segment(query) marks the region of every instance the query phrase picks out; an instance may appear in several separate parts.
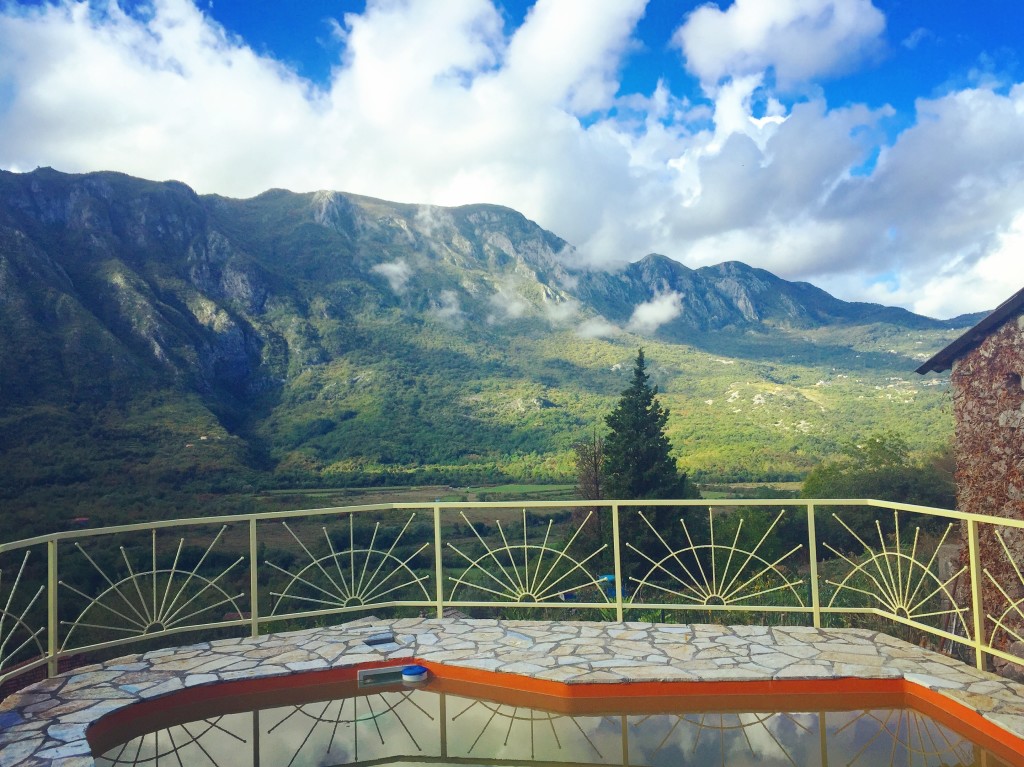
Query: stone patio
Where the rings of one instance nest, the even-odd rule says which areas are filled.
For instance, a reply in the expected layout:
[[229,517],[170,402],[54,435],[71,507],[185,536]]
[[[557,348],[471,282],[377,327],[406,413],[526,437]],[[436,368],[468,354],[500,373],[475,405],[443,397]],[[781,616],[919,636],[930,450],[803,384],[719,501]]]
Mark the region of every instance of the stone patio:
[[[129,656],[87,667],[31,686],[0,703],[0,767],[51,765],[82,767],[94,764],[86,738],[87,727],[108,713],[180,690],[225,681],[276,677],[383,661],[420,660],[449,666],[523,675],[571,685],[608,682],[820,680],[849,677],[907,680],[972,709],[1015,736],[1024,737],[1024,686],[881,633],[856,629],[745,626],[429,619],[380,620],[368,618],[338,626],[249,638],[223,640]],[[366,638],[391,631],[395,641],[369,646]]]

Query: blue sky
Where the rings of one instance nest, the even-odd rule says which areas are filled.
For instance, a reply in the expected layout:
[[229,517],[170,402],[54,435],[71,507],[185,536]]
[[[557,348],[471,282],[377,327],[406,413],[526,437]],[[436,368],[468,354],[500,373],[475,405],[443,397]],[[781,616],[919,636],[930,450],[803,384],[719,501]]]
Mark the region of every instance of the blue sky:
[[[0,4],[0,167],[22,172],[43,164],[74,172],[113,168],[149,178],[179,178],[200,191],[248,197],[273,186],[305,191],[327,188],[437,206],[489,201],[514,207],[575,245],[565,257],[580,265],[613,269],[654,250],[694,267],[734,259],[819,285],[844,298],[900,305],[937,317],[990,308],[1024,284],[1024,3],[1014,0],[737,0],[715,4],[661,0],[407,0],[260,2],[249,0],[43,1]],[[678,306],[671,296],[654,296],[666,306]]]
[[[1024,3],[1014,0],[889,0],[873,4],[886,15],[886,29],[882,49],[869,66],[827,80],[827,98],[835,106],[858,101],[877,107],[889,103],[904,112],[912,110],[915,98],[939,95],[951,86],[970,84],[983,69],[1006,79],[1024,80],[1020,48],[1024,34]],[[217,0],[199,5],[227,29],[239,35],[258,50],[283,61],[314,82],[325,84],[344,47],[331,27],[348,13],[364,13],[366,0],[304,0],[298,3],[262,2],[255,6],[251,0]],[[679,51],[671,47],[671,35],[689,12],[706,3],[688,0],[650,0],[634,31],[639,43],[624,59],[620,85],[624,92],[651,92],[661,77],[668,78],[678,91],[700,99],[699,83],[686,72]],[[514,33],[533,4],[528,0],[497,3],[505,21],[506,32]]]

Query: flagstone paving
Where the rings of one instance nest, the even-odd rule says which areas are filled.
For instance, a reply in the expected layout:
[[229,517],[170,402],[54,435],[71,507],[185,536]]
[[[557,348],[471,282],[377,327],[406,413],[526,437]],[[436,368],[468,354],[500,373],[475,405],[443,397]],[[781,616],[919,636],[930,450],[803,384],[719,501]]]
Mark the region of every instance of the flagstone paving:
[[[1024,738],[1024,686],[872,630],[789,627],[542,622],[422,618],[393,620],[363,619],[334,627],[218,641],[134,655],[83,668],[30,686],[0,703],[0,765],[83,767],[94,764],[86,738],[87,727],[108,713],[180,690],[232,680],[276,677],[374,662],[418,660],[466,668],[520,674],[571,685],[609,682],[798,680],[855,677],[878,679],[901,678],[933,690],[976,711],[1014,735]],[[391,631],[394,641],[370,645],[364,640]]]

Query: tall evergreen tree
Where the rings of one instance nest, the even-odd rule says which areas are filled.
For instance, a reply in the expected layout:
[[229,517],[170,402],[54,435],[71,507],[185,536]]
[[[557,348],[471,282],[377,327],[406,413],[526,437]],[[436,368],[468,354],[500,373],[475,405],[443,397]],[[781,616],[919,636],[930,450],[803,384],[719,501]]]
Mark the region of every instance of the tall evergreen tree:
[[605,495],[610,498],[631,499],[661,499],[690,497],[685,474],[680,474],[670,453],[671,446],[665,432],[669,413],[657,399],[658,388],[649,383],[643,348],[638,350],[630,386],[623,391],[616,407],[605,419],[610,432],[605,439],[604,454]]
[[[630,385],[622,392],[619,402],[605,420],[610,432],[604,439],[605,497],[616,499],[668,499],[700,498],[699,494],[678,469],[670,453],[671,446],[665,432],[669,413],[657,399],[658,388],[650,384],[642,347],[637,354]],[[673,547],[684,545],[679,509],[659,506],[650,508],[624,507],[620,510],[619,528],[623,546],[622,553],[625,576],[641,577],[652,568],[651,560],[659,560],[668,553],[659,537]],[[706,518],[689,512],[686,517],[691,536],[702,541],[707,525]],[[629,545],[644,553],[638,555]],[[647,522],[639,517],[642,512]]]

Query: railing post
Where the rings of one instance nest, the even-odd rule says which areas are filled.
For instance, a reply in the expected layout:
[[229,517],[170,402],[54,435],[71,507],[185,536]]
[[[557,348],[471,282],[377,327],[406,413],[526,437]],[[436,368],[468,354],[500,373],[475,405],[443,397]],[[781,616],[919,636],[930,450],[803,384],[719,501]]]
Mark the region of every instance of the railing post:
[[621,754],[622,764],[626,767],[630,764],[629,759],[628,717],[623,714],[620,718],[621,746]]
[[259,633],[259,620],[258,569],[257,520],[253,516],[249,523],[249,547],[250,569],[250,629],[252,637],[257,637]]
[[807,510],[808,547],[809,557],[809,574],[811,589],[811,596],[813,625],[816,629],[821,627],[821,609],[819,589],[815,516],[815,504],[807,503]]
[[253,767],[260,767],[260,719],[259,715],[260,711],[257,707],[252,710],[252,759]]
[[974,628],[974,641],[976,660],[976,667],[980,670],[984,668],[984,654],[982,649],[984,641],[984,612],[982,590],[982,569],[980,559],[980,553],[978,521],[973,518],[967,521],[968,529],[969,561],[971,581],[972,609]]
[[820,763],[821,767],[828,767],[829,763],[828,758],[827,715],[823,710],[818,713],[819,741]]
[[58,541],[50,538],[47,542],[48,571],[47,578],[48,623],[47,632],[47,672],[49,677],[55,677],[59,671],[58,612]]
[[433,508],[434,522],[435,575],[436,616],[439,620],[443,618],[443,581],[441,526],[441,508],[439,504],[435,504]]
[[445,761],[449,759],[447,735],[447,705],[445,692],[439,692],[439,714],[438,718],[439,722],[440,758]]
[[621,549],[620,542],[619,503],[613,503],[612,508],[613,546],[615,583],[616,606],[616,620],[622,623],[624,619],[623,602],[623,595],[624,585],[622,581]]

